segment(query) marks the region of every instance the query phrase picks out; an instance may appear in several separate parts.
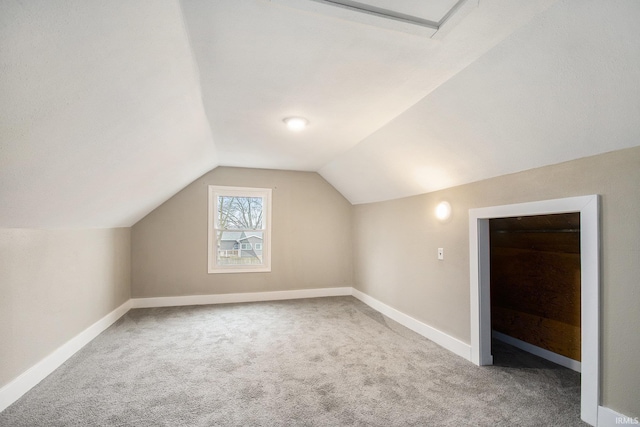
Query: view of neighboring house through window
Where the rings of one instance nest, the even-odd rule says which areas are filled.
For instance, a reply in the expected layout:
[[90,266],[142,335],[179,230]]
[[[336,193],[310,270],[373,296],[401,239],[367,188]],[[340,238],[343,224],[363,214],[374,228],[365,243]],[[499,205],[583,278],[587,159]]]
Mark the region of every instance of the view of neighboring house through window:
[[270,231],[271,189],[234,187],[209,186],[209,273],[264,272],[270,271]]

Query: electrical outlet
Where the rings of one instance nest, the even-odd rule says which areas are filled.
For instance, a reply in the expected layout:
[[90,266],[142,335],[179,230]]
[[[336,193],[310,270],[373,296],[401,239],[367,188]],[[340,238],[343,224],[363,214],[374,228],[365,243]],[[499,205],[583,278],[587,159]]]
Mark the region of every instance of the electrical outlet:
[[439,260],[443,260],[444,258],[444,249],[442,248],[438,248],[438,258]]

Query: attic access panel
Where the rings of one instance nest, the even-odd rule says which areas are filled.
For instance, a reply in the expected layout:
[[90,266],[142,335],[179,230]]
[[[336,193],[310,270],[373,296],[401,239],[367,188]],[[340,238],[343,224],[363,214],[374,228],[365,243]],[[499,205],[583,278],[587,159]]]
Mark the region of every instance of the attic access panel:
[[[362,4],[412,16],[434,22],[440,22],[452,10],[459,0],[431,0],[427,1],[421,0],[357,0]],[[340,2],[340,0],[335,1]]]
[[461,10],[474,1],[462,0],[356,0],[270,0],[271,2],[327,16],[361,23],[381,28],[405,32],[430,37],[434,36],[454,15],[462,15]]

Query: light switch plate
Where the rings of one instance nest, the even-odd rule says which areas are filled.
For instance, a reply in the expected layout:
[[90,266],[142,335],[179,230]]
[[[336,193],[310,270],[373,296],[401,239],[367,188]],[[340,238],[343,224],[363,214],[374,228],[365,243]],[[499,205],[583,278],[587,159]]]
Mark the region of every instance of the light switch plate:
[[438,248],[438,258],[439,260],[443,260],[444,258],[444,249],[442,248]]

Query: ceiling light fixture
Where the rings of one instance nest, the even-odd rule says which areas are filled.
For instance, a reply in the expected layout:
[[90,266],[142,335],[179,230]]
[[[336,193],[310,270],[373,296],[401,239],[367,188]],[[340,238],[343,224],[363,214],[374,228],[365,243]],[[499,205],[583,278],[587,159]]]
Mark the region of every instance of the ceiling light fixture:
[[283,121],[291,131],[297,132],[302,130],[305,129],[309,122],[308,120],[302,117],[288,117],[284,119],[283,120]]

